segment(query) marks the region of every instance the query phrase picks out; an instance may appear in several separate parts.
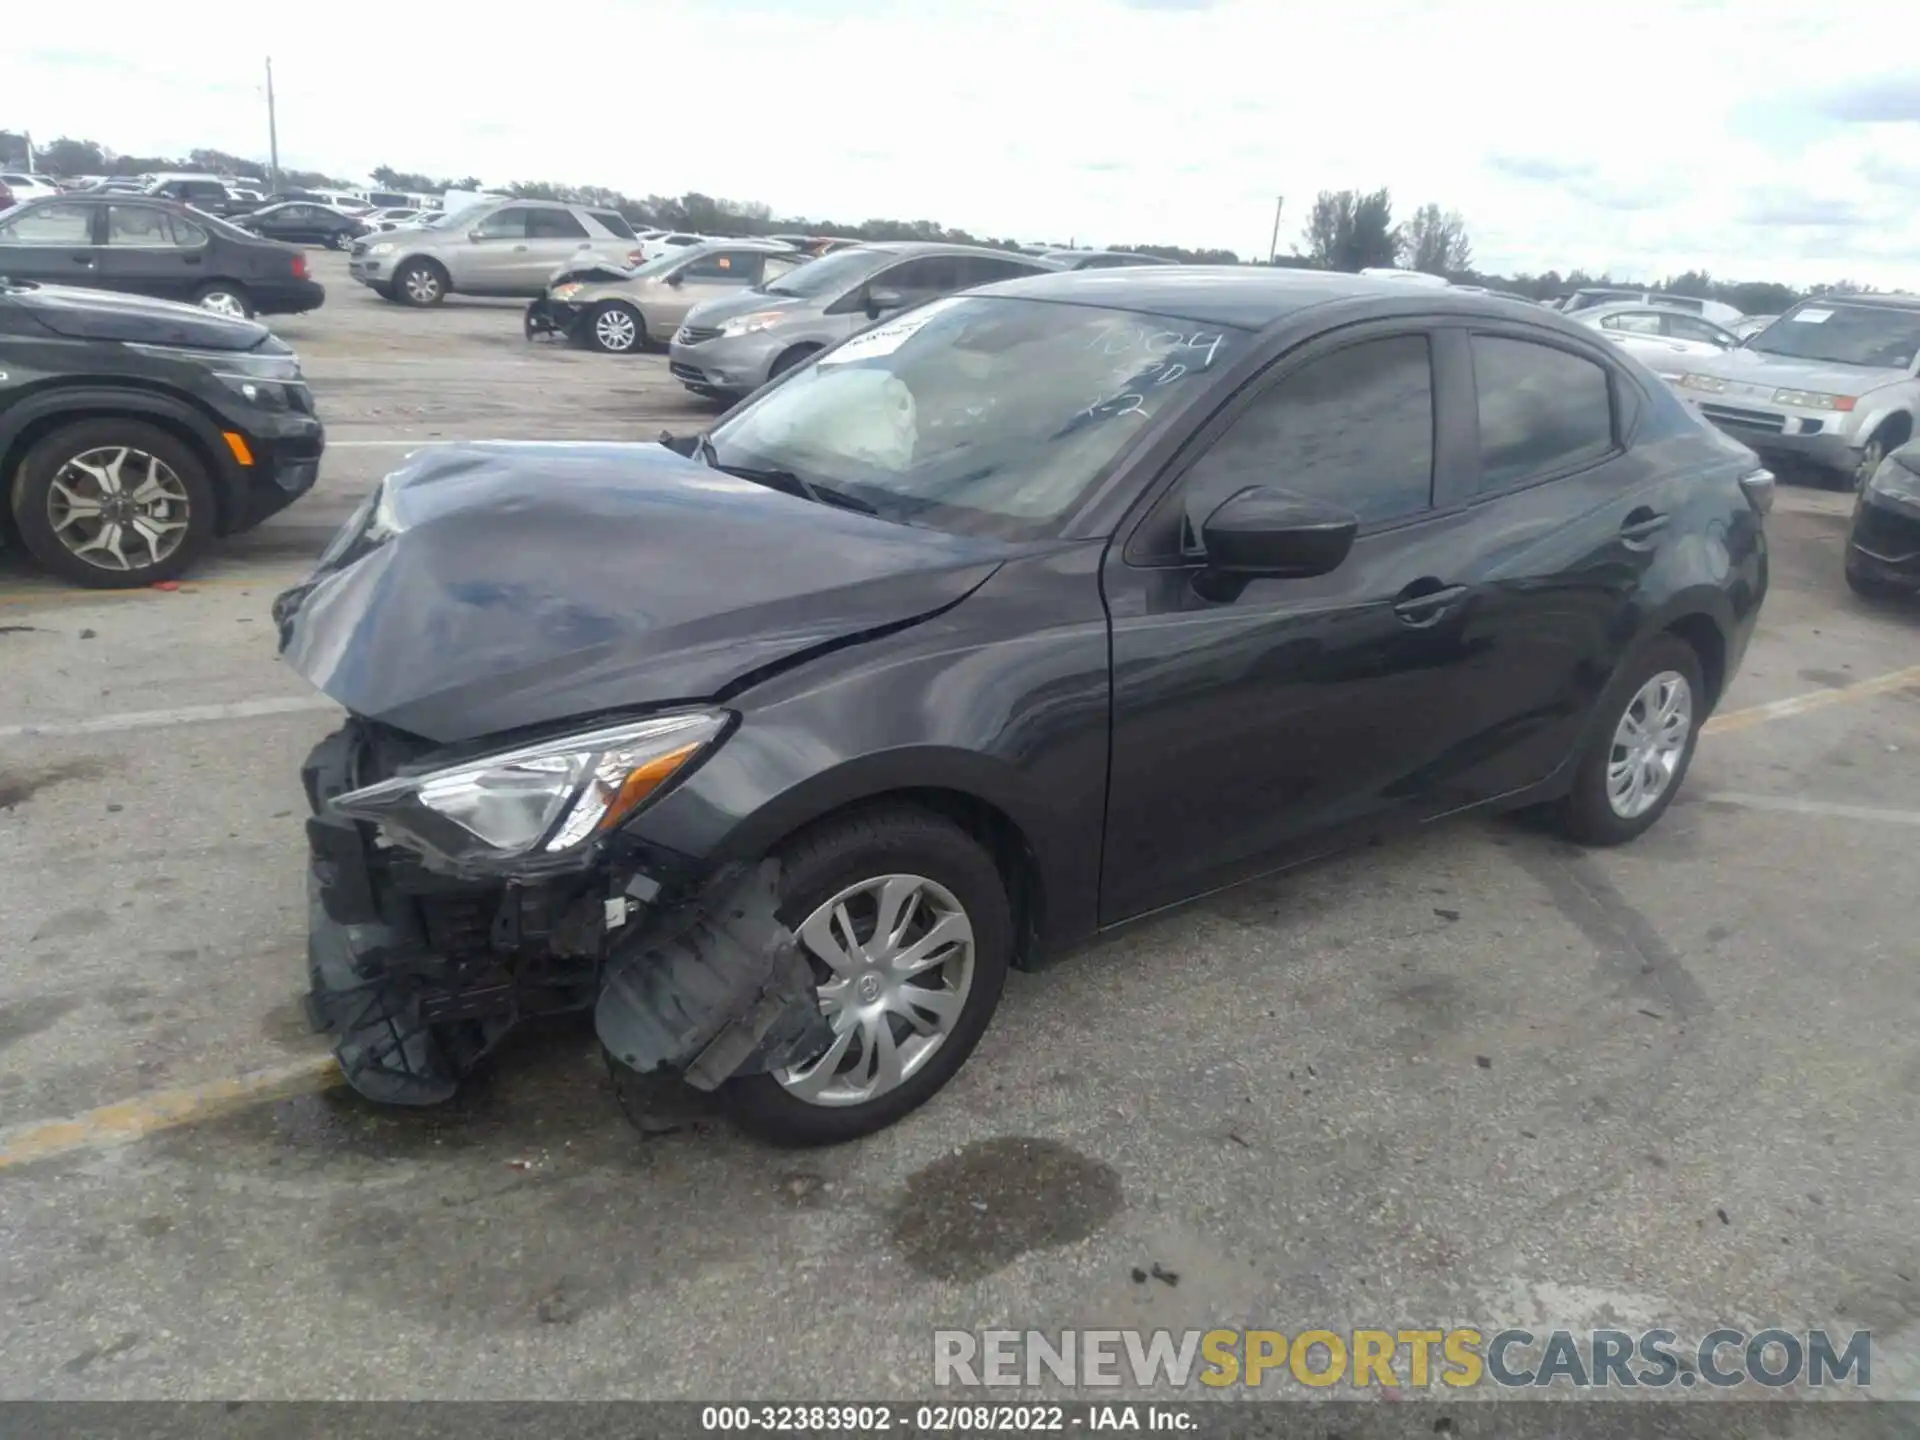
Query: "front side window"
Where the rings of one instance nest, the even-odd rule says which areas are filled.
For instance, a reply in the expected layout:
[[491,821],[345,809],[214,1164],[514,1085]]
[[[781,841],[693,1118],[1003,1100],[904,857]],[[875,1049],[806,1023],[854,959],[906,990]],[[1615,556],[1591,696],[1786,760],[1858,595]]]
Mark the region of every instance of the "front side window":
[[988,257],[970,257],[961,262],[961,289],[1042,273],[1048,268],[1017,260]]
[[892,290],[902,296],[908,305],[951,293],[962,287],[959,258],[952,256],[928,256],[906,261],[889,269],[874,277],[869,286],[870,291]]
[[106,243],[111,246],[140,247],[171,247],[173,243],[167,212],[151,206],[114,203],[107,207]]
[[1434,408],[1429,344],[1423,335],[1366,340],[1305,363],[1254,400],[1188,471],[1184,484],[1187,515],[1196,525],[1224,501],[1249,486],[1266,486],[1340,505],[1369,525],[1403,519],[1430,507],[1434,453]]
[[681,274],[690,282],[709,284],[728,284],[749,285],[758,283],[759,279],[761,256],[754,252],[727,252],[723,251],[699,255],[687,262]]
[[48,204],[15,212],[0,228],[0,244],[47,246],[90,246],[93,207],[74,204]]
[[525,209],[503,209],[488,215],[476,223],[472,230],[477,238],[483,240],[504,240],[523,239],[527,237],[528,213]]
[[1595,361],[1547,345],[1499,336],[1474,335],[1471,344],[1477,396],[1481,459],[1480,493],[1495,491],[1599,461],[1615,448],[1609,373]]
[[1663,317],[1653,312],[1638,311],[1611,315],[1601,321],[1602,328],[1627,333],[1649,335],[1659,335],[1663,333]]
[[1008,298],[960,295],[943,298],[868,329],[822,356],[722,422],[710,435],[722,468],[787,471],[870,504],[883,518],[961,533],[1027,538],[1057,533],[1105,469],[1152,419],[1207,385],[1251,340],[1246,331],[1163,316]]
[[887,258],[887,253],[857,248],[844,250],[797,268],[791,273],[767,285],[767,293],[805,298],[818,298],[847,291],[866,280]]

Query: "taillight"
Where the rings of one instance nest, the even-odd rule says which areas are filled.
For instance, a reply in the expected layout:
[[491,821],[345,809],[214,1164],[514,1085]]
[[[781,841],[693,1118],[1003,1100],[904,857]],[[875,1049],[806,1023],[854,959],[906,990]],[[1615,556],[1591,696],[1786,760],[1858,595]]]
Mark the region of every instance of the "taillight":
[[628,252],[626,258],[628,268],[636,268],[644,262],[645,256],[642,250],[636,249]]
[[306,279],[310,273],[305,253],[296,253],[292,258],[292,274],[295,279]]

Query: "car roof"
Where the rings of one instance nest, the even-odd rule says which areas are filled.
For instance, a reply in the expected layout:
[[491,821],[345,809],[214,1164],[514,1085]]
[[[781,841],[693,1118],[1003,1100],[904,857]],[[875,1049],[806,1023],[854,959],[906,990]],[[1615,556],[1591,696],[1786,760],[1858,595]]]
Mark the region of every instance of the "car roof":
[[975,292],[1130,310],[1258,330],[1296,311],[1337,300],[1390,297],[1423,310],[1467,310],[1539,321],[1542,307],[1492,295],[1339,272],[1225,265],[1219,266],[1150,266],[1058,271],[994,283]]
[[1898,293],[1877,293],[1838,295],[1826,294],[1810,296],[1803,304],[1827,305],[1844,305],[1903,310],[1920,310],[1920,294]]
[[857,246],[862,249],[899,255],[948,255],[975,256],[1036,261],[1044,258],[993,247],[944,242],[906,241],[858,241]]

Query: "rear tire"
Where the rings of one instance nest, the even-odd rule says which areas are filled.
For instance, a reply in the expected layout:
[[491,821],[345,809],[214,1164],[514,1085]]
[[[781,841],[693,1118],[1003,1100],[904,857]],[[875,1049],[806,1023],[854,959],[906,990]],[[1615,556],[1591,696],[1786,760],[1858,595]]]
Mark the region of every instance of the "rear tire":
[[[104,416],[67,425],[42,438],[27,453],[14,480],[10,510],[23,545],[48,571],[85,588],[130,589],[176,578],[196,562],[213,537],[216,521],[214,490],[205,464],[192,448],[172,434],[146,422]],[[110,488],[95,472],[102,472],[129,497],[148,489],[150,497],[137,505],[138,517],[120,524],[116,536],[105,534],[111,521],[98,517]],[[72,465],[85,460],[90,470]]]
[[[1665,633],[1646,646],[1618,672],[1594,710],[1595,729],[1585,753],[1579,759],[1570,793],[1549,813],[1566,837],[1589,846],[1613,846],[1636,839],[1660,819],[1683,784],[1706,715],[1707,699],[1698,654],[1677,636]],[[1666,691],[1677,694],[1686,711],[1684,737],[1674,737],[1671,724],[1659,721],[1660,700]],[[1628,715],[1637,715],[1641,732],[1653,738],[1664,734],[1679,741],[1676,750],[1652,743],[1640,750],[1629,738]],[[1661,773],[1657,791],[1640,806],[1649,786],[1644,784],[1624,798],[1621,793],[1622,776],[1631,785],[1636,770],[1641,777]]]
[[214,281],[203,286],[195,293],[194,303],[204,309],[233,318],[250,319],[254,317],[255,311],[249,294],[244,286],[228,281]]
[[[802,1097],[794,1077],[808,1067],[788,1072],[787,1083],[772,1074],[739,1077],[726,1084],[723,1094],[738,1124],[751,1133],[774,1144],[804,1146],[842,1143],[889,1126],[926,1102],[958,1072],[987,1028],[999,1000],[1012,954],[1013,924],[1005,883],[993,859],[977,841],[949,820],[916,807],[899,804],[828,819],[802,833],[782,850],[780,920],[797,931],[820,909],[851,888],[886,877],[932,882],[901,911],[900,931],[921,918],[915,907],[925,904],[928,919],[950,900],[971,932],[971,961],[962,996],[940,1039],[902,1081],[864,1101],[827,1103]],[[848,1021],[855,1034],[837,1063],[851,1074],[864,1065],[859,1021]],[[922,1035],[908,1021],[883,1010],[879,1022],[907,1033],[898,1040],[901,1055]],[[931,968],[922,974],[957,986],[958,958]],[[826,964],[810,953],[817,975],[832,975]],[[867,936],[862,949],[881,950],[878,934]]]
[[392,287],[394,296],[400,303],[416,308],[431,308],[442,304],[450,287],[449,277],[443,267],[431,259],[417,258],[406,261],[395,273]]

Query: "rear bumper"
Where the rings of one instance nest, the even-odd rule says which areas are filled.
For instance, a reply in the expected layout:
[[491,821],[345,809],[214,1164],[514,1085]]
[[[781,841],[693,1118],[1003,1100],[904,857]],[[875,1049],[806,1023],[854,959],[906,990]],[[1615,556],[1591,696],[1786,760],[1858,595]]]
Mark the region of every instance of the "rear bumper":
[[305,280],[251,285],[250,291],[256,313],[266,315],[305,313],[321,307],[324,303],[326,295],[325,287],[317,281]]

